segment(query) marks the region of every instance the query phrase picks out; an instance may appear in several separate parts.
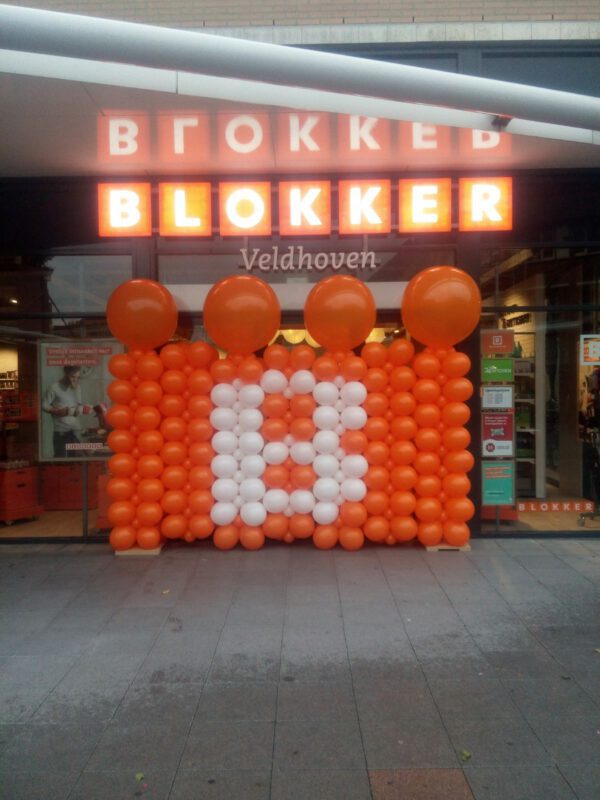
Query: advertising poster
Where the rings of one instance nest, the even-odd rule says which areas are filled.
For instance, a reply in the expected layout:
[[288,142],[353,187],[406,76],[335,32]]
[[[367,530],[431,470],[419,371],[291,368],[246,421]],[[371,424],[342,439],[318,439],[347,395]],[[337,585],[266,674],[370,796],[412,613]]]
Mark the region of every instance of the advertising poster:
[[513,390],[513,386],[484,386],[482,393],[482,409],[511,409],[513,406],[513,401],[514,395]]
[[514,378],[514,363],[512,358],[483,358],[481,364],[481,377],[483,382],[512,382]]
[[514,413],[511,411],[491,412],[487,411],[482,413],[482,455],[485,457],[495,457],[499,456],[508,457],[514,457]]
[[117,341],[96,341],[69,343],[41,343],[39,347],[40,406],[39,447],[39,457],[41,461],[64,461],[74,459],[102,459],[110,454],[106,442],[109,431],[105,417],[110,402],[107,391],[112,378],[108,370],[108,362],[113,355],[124,350]]
[[515,473],[513,461],[490,461],[482,463],[482,504],[486,506],[512,506],[515,502]]
[[[578,401],[579,409],[578,419],[579,427],[579,438],[589,445],[596,446],[597,431],[600,427],[600,335],[582,335],[580,339],[579,356],[579,397]],[[583,454],[593,464],[592,452]]]

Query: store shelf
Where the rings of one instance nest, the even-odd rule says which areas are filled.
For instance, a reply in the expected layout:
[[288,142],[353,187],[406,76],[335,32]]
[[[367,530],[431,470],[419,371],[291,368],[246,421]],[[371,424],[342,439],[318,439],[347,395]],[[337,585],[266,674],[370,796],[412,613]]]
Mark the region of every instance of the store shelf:
[[527,457],[517,457],[516,460],[518,462],[528,463],[535,464],[535,458]]
[[524,433],[535,434],[537,430],[538,429],[532,428],[516,428],[516,432],[519,433]]

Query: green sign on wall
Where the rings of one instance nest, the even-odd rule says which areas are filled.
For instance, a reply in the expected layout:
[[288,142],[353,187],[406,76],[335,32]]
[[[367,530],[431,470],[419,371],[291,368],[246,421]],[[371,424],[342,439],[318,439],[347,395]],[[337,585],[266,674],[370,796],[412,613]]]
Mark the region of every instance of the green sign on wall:
[[482,461],[482,504],[490,506],[496,505],[501,506],[512,506],[515,502],[515,476],[514,461],[496,461]]
[[514,360],[511,358],[483,358],[481,364],[481,374],[483,382],[512,382],[514,379]]

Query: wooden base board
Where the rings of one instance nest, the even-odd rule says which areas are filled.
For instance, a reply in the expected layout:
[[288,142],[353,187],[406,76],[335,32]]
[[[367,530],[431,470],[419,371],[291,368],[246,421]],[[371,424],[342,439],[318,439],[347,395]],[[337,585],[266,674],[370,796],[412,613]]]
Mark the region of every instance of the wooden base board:
[[156,556],[160,555],[163,548],[163,544],[161,544],[157,547],[152,549],[143,549],[138,547],[134,547],[127,550],[115,551],[115,556],[124,557]]
[[425,550],[429,552],[440,551],[450,551],[471,552],[471,547],[469,543],[463,546],[455,546],[448,544],[440,544],[433,546],[426,546]]

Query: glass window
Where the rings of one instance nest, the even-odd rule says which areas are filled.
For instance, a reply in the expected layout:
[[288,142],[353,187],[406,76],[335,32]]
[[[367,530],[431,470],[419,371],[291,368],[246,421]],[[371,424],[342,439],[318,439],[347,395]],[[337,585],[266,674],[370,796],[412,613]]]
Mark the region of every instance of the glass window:
[[130,255],[60,255],[49,258],[44,265],[47,282],[49,299],[53,310],[59,312],[104,312],[109,296],[118,285],[132,277],[132,259]]

